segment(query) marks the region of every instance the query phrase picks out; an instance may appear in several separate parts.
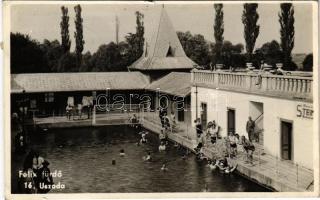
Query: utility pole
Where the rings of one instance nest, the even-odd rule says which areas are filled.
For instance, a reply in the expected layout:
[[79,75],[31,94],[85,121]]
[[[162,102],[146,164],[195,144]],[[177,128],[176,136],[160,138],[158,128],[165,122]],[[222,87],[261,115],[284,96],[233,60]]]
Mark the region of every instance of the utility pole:
[[116,43],[118,46],[119,42],[119,20],[117,15],[115,19],[116,21]]

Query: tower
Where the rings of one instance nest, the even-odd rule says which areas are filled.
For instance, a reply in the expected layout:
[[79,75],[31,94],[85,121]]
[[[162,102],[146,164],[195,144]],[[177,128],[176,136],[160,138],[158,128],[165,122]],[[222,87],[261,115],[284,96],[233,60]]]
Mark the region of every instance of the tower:
[[197,65],[192,60],[187,57],[180,42],[176,32],[168,15],[164,7],[162,7],[160,16],[159,21],[155,26],[153,37],[151,38],[150,42],[145,42],[144,52],[140,58],[132,64],[129,68],[132,71],[140,71],[145,74],[149,76],[151,81],[156,80],[164,76],[173,71],[189,72]]

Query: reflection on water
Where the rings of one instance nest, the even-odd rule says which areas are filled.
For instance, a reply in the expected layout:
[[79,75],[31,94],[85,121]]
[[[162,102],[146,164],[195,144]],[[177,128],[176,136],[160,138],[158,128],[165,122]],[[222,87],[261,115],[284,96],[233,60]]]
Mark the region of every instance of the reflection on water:
[[[195,160],[195,156],[190,154],[186,160],[181,159],[184,149],[178,149],[171,144],[167,152],[161,153],[158,152],[158,140],[157,136],[151,134],[147,135],[148,143],[140,146],[136,144],[139,139],[138,134],[130,128],[123,126],[107,126],[109,127],[60,129],[50,130],[44,134],[36,134],[31,137],[33,148],[39,150],[41,155],[50,162],[50,171],[61,170],[62,174],[62,178],[54,177],[54,183],[61,182],[67,187],[63,190],[51,190],[51,192],[74,193],[84,192],[89,193],[130,192],[198,192],[203,190],[206,183],[210,192],[224,192],[233,191],[237,192],[248,191],[267,191],[267,190],[235,174],[229,175],[225,175],[218,172],[211,172],[205,163],[200,163]],[[23,158],[13,157],[13,171],[19,169]],[[145,162],[142,158],[150,151],[153,159],[151,162]],[[167,162],[168,171],[164,172],[159,170],[164,162]],[[125,150],[126,156],[120,158],[119,154],[120,148]],[[12,181],[15,185],[15,171],[12,177]],[[116,159],[116,165],[112,165],[112,159]],[[14,184],[11,189],[15,192]]]

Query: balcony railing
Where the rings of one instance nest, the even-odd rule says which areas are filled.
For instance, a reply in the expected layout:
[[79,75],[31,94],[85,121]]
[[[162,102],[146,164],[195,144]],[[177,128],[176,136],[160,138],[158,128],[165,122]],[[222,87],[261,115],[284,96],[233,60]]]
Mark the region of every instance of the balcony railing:
[[263,73],[262,74],[254,73],[229,72],[219,71],[197,70],[192,71],[192,79],[193,85],[197,86],[201,86],[219,89],[223,89],[233,91],[244,92],[269,96],[275,96],[285,98],[290,98],[304,100],[308,101],[312,101],[313,85],[313,81],[312,77],[305,77],[285,75],[275,75]]

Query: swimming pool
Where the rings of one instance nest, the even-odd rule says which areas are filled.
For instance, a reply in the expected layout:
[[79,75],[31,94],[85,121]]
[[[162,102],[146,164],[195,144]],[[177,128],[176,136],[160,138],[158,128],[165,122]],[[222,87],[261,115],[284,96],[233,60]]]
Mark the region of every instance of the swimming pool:
[[[136,144],[140,138],[136,131],[126,126],[106,126],[104,127],[96,127],[57,129],[48,130],[46,133],[35,133],[30,136],[32,142],[30,147],[39,151],[41,156],[48,160],[50,163],[49,167],[52,173],[56,170],[61,172],[61,177],[53,177],[55,184],[59,182],[65,185],[65,189],[55,189],[50,191],[50,193],[89,193],[148,192],[199,192],[203,190],[206,184],[210,192],[260,192],[268,190],[236,174],[226,175],[222,174],[217,171],[211,172],[205,163],[201,163],[197,162],[194,155],[190,154],[185,161],[181,158],[185,151],[170,144],[166,152],[158,153],[158,147],[159,143],[157,135],[151,133],[147,135],[148,143],[140,146]],[[12,157],[12,193],[18,193],[16,185],[17,183],[16,172],[22,165],[22,161],[26,155],[16,155]],[[147,162],[142,159],[150,151],[153,158],[152,162]],[[168,171],[164,172],[159,170],[164,162],[167,162]],[[126,156],[120,158],[119,154],[120,148],[125,150]],[[117,164],[112,165],[113,158]]]

